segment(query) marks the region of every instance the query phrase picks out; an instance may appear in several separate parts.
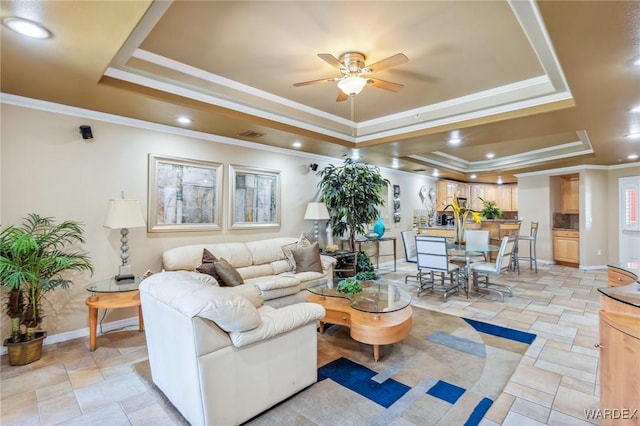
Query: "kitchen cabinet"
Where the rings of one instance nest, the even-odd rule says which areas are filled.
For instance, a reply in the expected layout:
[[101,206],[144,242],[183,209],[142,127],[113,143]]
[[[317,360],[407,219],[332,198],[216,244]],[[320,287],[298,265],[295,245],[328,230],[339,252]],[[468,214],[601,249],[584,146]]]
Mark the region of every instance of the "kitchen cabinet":
[[579,175],[562,176],[561,181],[561,212],[567,214],[575,214],[579,213]]
[[497,185],[497,193],[496,202],[498,207],[503,211],[512,211],[512,194],[511,185]]
[[488,201],[496,201],[497,206],[504,211],[517,211],[517,185],[515,184],[504,185],[482,184],[472,184],[470,188],[470,209],[477,211],[481,211],[483,207],[479,197],[480,197]]
[[553,242],[554,260],[558,263],[563,264],[563,263],[575,266],[579,264],[579,231],[567,230],[553,230]]
[[470,185],[465,183],[445,180],[440,180],[436,182],[436,188],[437,192],[436,196],[437,204],[436,211],[442,211],[448,205],[450,204],[455,196],[466,198],[469,200],[470,196]]

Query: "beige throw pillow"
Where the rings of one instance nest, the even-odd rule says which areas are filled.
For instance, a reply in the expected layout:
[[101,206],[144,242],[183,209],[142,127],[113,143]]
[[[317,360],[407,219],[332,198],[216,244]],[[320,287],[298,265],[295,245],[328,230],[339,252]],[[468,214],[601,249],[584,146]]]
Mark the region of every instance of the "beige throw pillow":
[[307,238],[302,232],[297,242],[288,244],[282,247],[282,250],[285,255],[290,266],[290,270],[295,271],[296,269],[296,263],[292,253],[294,249],[310,247],[311,243]]
[[317,242],[310,245],[312,246],[301,248],[292,249],[292,254],[294,258],[296,266],[296,273],[305,272],[317,272],[321,273],[323,272],[318,243]]

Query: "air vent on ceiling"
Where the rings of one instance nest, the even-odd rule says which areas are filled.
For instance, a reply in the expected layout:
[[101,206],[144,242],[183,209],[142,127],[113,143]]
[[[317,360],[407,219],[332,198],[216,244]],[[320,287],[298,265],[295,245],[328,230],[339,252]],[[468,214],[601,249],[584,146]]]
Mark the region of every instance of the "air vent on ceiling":
[[264,136],[265,134],[250,130],[248,130],[244,132],[239,134],[239,136],[250,138],[258,138]]
[[426,169],[413,169],[413,172],[422,172],[426,171]]

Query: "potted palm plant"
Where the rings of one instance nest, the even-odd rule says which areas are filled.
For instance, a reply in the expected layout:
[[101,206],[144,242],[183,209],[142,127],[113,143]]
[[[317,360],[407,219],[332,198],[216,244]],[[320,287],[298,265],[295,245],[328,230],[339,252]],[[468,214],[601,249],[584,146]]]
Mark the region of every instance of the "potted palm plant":
[[342,166],[329,165],[317,173],[321,178],[319,185],[321,192],[321,197],[328,209],[331,217],[329,223],[337,235],[348,234],[352,249],[355,249],[355,237],[357,233],[365,234],[367,225],[374,223],[379,218],[378,207],[384,204],[382,191],[390,182],[382,176],[378,167],[373,166],[347,158]]
[[8,349],[10,364],[15,365],[27,364],[40,358],[42,345],[46,332],[39,329],[44,317],[42,303],[46,294],[58,288],[68,288],[73,283],[66,273],[70,271],[79,271],[94,272],[89,255],[70,248],[84,242],[82,225],[73,221],[66,221],[56,224],[52,218],[39,216],[33,213],[24,218],[21,226],[11,226],[0,232],[0,282],[8,291],[5,311],[12,320],[12,335],[3,342]]

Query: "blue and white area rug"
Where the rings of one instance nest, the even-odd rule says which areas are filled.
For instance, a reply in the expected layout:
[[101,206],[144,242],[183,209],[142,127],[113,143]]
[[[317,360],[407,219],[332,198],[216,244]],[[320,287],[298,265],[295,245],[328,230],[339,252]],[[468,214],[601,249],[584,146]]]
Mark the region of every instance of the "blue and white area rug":
[[327,328],[324,335],[318,335],[319,359],[318,382],[247,423],[255,425],[477,425],[499,395],[529,346],[535,338],[533,334],[414,307],[413,330],[403,342],[381,347],[381,360],[373,362],[372,347],[351,340],[347,327],[334,326]]

